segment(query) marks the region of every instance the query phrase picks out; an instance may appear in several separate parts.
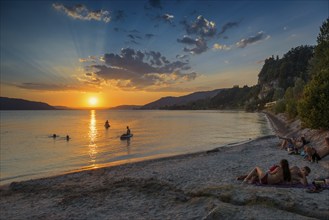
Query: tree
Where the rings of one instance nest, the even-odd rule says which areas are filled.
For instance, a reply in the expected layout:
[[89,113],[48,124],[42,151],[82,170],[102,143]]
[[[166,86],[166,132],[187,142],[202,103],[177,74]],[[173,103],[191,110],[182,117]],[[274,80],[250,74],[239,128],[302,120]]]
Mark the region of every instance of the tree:
[[312,78],[310,82],[305,86],[304,90],[303,97],[298,105],[298,111],[301,118],[304,124],[309,127],[314,128],[320,128],[329,129],[329,48],[329,19],[327,19],[320,28],[320,32],[317,41],[318,44],[315,49],[314,57],[311,63],[310,73]]

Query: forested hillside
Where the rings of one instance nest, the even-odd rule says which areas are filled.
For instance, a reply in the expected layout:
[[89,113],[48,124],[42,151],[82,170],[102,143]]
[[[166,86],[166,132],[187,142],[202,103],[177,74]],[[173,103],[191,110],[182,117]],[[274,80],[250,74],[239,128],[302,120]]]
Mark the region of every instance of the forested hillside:
[[264,64],[258,75],[258,84],[251,87],[245,86],[241,88],[234,86],[233,88],[223,89],[215,96],[211,98],[201,99],[186,103],[177,103],[163,107],[161,109],[244,109],[248,111],[253,111],[265,109],[265,104],[270,102],[275,103],[270,109],[276,113],[285,113],[291,118],[301,118],[304,125],[313,128],[320,128],[329,129],[329,19],[327,19],[320,28],[320,32],[317,38],[317,46],[304,45],[293,48],[280,58],[273,55],[269,58],[265,60]]

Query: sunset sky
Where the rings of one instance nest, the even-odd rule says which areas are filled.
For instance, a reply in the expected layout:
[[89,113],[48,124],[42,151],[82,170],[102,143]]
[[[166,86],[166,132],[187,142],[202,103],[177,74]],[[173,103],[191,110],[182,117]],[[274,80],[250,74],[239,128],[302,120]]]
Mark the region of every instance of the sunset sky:
[[1,1],[1,96],[46,102],[53,106],[86,107],[93,105],[100,107],[109,107],[125,104],[142,105],[165,96],[179,96],[198,91],[204,91],[222,88],[229,88],[235,85],[256,85],[257,77],[265,59],[273,55],[280,57],[294,47],[302,45],[315,45],[319,28],[329,15],[329,0],[300,1],[296,0],[275,1],[270,0],[234,1],[143,0],[75,1],[14,1]]

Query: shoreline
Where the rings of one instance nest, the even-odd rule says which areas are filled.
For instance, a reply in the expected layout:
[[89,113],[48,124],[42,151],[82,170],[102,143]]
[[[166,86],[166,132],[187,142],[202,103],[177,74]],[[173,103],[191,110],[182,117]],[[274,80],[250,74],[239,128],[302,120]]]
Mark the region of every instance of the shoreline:
[[[4,184],[0,184],[0,190],[8,188],[12,183],[17,183],[37,180],[39,179],[43,179],[54,178],[71,174],[89,171],[93,171],[94,170],[108,168],[119,167],[131,164],[136,164],[146,162],[153,162],[157,161],[168,160],[178,158],[183,158],[187,157],[207,153],[205,154],[216,152],[218,152],[221,148],[232,147],[239,145],[248,143],[254,141],[272,136],[274,137],[274,135],[264,135],[266,136],[261,136],[254,139],[250,139],[242,141],[225,144],[215,148],[208,150],[182,154],[171,155],[167,156],[150,158],[146,159],[140,158],[136,158],[130,162],[117,161],[105,164],[101,166],[94,168],[82,167],[84,168],[74,170],[64,171],[60,173],[48,176],[42,176],[34,178],[32,178],[24,180],[12,181]],[[12,177],[14,178],[10,178],[8,179],[13,179],[17,177]],[[30,177],[30,174],[25,175]],[[35,176],[40,175],[38,174],[34,174]],[[2,181],[7,180],[6,178]]]
[[290,166],[309,166],[312,171],[308,180],[320,178],[329,171],[325,161],[320,160],[318,164],[304,161],[298,155],[287,155],[287,152],[278,149],[279,140],[274,134],[235,145],[228,145],[216,148],[212,150],[149,160],[103,168],[14,183],[0,189],[0,219],[24,219],[28,218],[69,219],[168,219],[244,219],[248,218],[261,219],[266,219],[270,216],[274,219],[326,219],[329,214],[329,189],[316,194],[309,194],[302,188],[289,188],[267,187],[240,184],[242,183],[235,178],[249,171],[257,165],[264,169],[284,158],[288,159]]

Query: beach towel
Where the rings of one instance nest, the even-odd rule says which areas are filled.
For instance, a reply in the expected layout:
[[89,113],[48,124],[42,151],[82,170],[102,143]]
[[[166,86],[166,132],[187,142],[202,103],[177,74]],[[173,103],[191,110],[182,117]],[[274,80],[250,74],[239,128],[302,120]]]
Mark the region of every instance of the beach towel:
[[306,185],[304,185],[300,183],[289,183],[271,184],[262,184],[258,182],[255,182],[254,185],[262,187],[268,187],[285,188],[299,188],[306,189],[307,192],[311,193],[315,193],[319,192],[323,190],[329,190],[329,185],[325,184],[317,184],[313,182],[313,183]]

